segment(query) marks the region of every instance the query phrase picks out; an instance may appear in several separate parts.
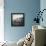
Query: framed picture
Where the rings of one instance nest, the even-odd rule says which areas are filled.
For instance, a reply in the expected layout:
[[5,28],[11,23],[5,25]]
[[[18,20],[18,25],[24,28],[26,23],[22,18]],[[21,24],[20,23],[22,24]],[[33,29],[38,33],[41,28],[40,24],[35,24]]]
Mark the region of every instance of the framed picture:
[[24,18],[24,13],[11,13],[11,26],[24,26],[24,20],[25,16]]

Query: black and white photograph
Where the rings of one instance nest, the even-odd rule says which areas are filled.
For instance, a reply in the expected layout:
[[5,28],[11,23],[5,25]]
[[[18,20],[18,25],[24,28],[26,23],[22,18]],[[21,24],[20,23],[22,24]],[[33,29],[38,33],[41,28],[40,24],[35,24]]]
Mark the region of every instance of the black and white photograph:
[[11,13],[11,26],[24,26],[24,13]]

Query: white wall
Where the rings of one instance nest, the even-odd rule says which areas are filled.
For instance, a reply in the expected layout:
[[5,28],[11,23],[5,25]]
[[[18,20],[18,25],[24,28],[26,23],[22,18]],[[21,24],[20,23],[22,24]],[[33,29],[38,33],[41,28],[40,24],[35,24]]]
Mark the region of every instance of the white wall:
[[4,41],[4,0],[0,0],[0,42]]
[[[46,0],[40,0],[40,7],[41,11],[44,9],[46,9]],[[46,26],[46,11],[44,11],[43,14],[43,23],[41,20],[40,23],[41,25]]]

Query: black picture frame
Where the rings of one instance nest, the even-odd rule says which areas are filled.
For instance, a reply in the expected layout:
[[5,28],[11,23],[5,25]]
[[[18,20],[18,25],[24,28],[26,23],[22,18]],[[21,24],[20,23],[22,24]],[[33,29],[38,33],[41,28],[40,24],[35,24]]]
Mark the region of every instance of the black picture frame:
[[25,17],[24,13],[11,13],[11,26],[24,26],[25,25],[24,22],[25,24],[24,20],[25,22]]

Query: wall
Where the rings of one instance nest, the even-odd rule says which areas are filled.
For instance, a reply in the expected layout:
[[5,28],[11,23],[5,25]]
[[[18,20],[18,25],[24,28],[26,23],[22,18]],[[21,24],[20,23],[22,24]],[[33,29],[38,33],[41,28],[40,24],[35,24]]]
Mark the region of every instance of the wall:
[[[42,18],[43,16],[43,23],[41,20],[40,25],[42,25],[46,27],[46,10],[43,12]],[[46,0],[41,0],[40,3],[40,7],[41,11],[44,9],[46,9],[46,4]]]
[[[5,38],[4,36],[5,40],[10,41],[17,41],[21,38],[25,36],[28,32],[32,30],[32,24],[36,24],[33,22],[34,17],[38,16],[36,14],[34,14],[40,10],[40,0],[4,0],[4,34]],[[25,13],[25,26],[23,27],[11,27],[11,15],[12,11],[14,13]]]
[[3,1],[5,0],[0,0],[0,42],[3,42],[4,40],[4,2]]

